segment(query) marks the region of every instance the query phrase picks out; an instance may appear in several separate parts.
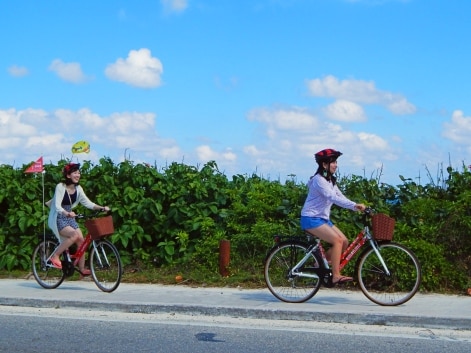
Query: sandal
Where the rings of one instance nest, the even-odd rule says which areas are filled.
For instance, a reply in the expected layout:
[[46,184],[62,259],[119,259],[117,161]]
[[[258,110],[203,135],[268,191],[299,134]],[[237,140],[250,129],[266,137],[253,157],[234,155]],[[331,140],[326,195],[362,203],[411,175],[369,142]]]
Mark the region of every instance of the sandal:
[[62,264],[60,260],[56,258],[51,258],[50,261],[53,266],[58,269],[62,269]]
[[82,279],[86,276],[90,276],[91,275],[91,271],[88,269],[84,269],[79,271],[80,273],[80,279]]
[[334,286],[340,284],[344,284],[344,283],[353,281],[353,278],[351,277],[344,276],[340,276],[338,280],[334,282],[334,280],[332,283]]

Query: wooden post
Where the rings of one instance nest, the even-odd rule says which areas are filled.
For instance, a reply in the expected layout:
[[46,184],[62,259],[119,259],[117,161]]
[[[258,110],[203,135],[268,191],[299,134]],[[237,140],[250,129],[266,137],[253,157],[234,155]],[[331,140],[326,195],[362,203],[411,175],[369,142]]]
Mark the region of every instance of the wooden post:
[[229,272],[228,268],[230,260],[230,241],[228,240],[221,240],[219,246],[219,269],[220,275],[224,277],[228,277],[229,276]]

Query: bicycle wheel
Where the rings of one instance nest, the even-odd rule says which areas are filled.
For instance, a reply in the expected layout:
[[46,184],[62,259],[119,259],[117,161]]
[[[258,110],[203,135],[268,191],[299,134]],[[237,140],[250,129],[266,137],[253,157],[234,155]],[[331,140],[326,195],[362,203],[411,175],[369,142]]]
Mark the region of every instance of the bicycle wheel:
[[57,247],[57,243],[55,241],[51,241],[47,240],[40,243],[35,249],[32,256],[32,269],[33,275],[38,284],[47,289],[53,289],[58,287],[65,279],[65,275],[61,269],[57,269],[49,262],[47,260]]
[[93,241],[90,253],[90,264],[91,274],[94,281],[98,288],[105,292],[112,292],[119,286],[122,274],[122,265],[118,251],[114,245],[107,240]]
[[421,269],[419,261],[411,251],[402,245],[395,243],[380,243],[378,246],[380,254],[389,272],[389,276],[386,272],[373,248],[367,249],[360,257],[357,264],[357,274],[360,287],[365,296],[375,303],[385,306],[393,306],[403,304],[412,298],[418,290],[421,282]]
[[321,280],[314,272],[308,272],[307,268],[320,268],[319,261],[312,253],[308,259],[298,271],[302,271],[313,277],[305,277],[292,273],[291,269],[303,259],[307,251],[307,246],[303,244],[291,242],[292,243],[283,243],[272,249],[265,262],[264,273],[265,281],[271,293],[277,298],[282,301],[292,303],[299,303],[304,302],[312,298],[320,288]]

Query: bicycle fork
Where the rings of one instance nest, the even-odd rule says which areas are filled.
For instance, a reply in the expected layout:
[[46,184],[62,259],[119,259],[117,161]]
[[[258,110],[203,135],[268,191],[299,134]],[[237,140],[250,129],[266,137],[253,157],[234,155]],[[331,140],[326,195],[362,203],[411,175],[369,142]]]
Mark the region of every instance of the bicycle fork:
[[[109,262],[104,249],[103,246],[97,246],[96,242],[94,240],[92,243],[93,248],[94,248],[97,260],[99,264],[100,268],[104,268],[105,266],[109,266]],[[103,257],[103,261],[102,259]]]
[[370,244],[379,260],[387,276],[390,276],[391,274],[380,252],[376,242],[372,239],[370,239]]

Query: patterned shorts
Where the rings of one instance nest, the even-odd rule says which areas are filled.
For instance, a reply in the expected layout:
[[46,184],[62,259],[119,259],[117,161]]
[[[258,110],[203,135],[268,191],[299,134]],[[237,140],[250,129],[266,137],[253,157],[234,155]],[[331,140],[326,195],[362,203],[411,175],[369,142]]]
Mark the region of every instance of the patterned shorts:
[[[57,225],[59,233],[63,228],[69,226],[75,229],[79,228],[79,227],[75,219],[75,218],[68,217],[64,215],[60,212],[57,217]],[[71,210],[71,206],[66,204],[63,208],[68,212],[72,211]]]

